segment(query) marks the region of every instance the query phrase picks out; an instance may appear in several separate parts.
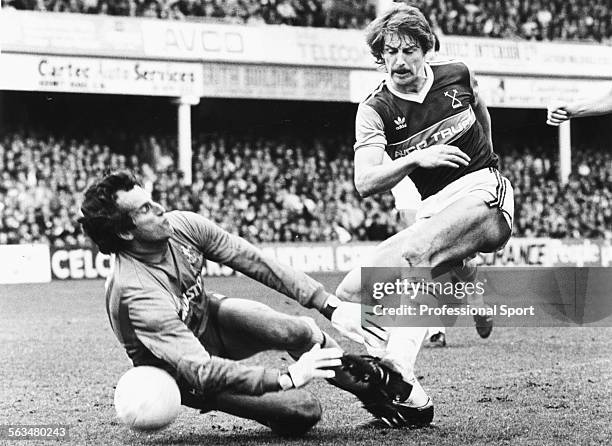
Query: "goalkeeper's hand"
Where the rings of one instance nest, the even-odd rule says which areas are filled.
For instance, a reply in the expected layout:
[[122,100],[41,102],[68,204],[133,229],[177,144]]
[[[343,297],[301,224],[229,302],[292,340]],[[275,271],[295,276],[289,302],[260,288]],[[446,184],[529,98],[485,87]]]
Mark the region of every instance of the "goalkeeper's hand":
[[324,378],[329,379],[335,377],[335,371],[328,368],[341,366],[341,358],[344,352],[338,348],[327,348],[321,349],[320,344],[316,344],[311,350],[305,353],[299,358],[297,362],[288,367],[288,373],[296,389],[305,385],[315,378]]

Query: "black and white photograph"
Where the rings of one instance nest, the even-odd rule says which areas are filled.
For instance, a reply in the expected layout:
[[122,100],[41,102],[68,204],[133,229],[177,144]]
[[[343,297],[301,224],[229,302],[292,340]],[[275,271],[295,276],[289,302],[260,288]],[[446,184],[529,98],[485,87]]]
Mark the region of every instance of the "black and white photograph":
[[0,444],[292,446],[329,445],[602,445],[612,443],[612,2],[606,0],[3,0],[0,15],[0,357]]

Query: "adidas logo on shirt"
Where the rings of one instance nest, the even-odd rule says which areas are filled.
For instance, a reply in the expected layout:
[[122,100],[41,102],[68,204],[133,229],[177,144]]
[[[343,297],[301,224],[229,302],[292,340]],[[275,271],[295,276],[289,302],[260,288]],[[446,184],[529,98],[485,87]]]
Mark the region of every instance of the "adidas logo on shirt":
[[400,130],[407,127],[405,117],[398,117],[393,121],[396,125],[396,130]]

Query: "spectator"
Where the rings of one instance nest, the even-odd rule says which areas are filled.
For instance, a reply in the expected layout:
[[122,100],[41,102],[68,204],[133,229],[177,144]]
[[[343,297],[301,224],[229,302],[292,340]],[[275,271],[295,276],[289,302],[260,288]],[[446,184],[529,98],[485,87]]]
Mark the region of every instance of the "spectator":
[[[78,213],[77,203],[90,178],[97,176],[108,167],[115,169],[130,168],[135,169],[154,198],[167,208],[188,209],[205,215],[229,230],[255,242],[382,240],[398,230],[398,217],[390,194],[358,200],[352,182],[350,135],[341,144],[335,139],[320,137],[303,140],[295,136],[287,139],[214,134],[200,136],[194,145],[194,177],[192,186],[186,186],[172,156],[175,140],[157,137],[142,139],[150,146],[156,145],[168,160],[157,170],[140,161],[136,154],[123,155],[100,143],[15,132],[0,137],[0,243],[47,243],[56,246],[84,243],[85,239],[75,223]],[[502,169],[515,186],[515,236],[566,238],[601,238],[612,240],[612,156],[609,151],[578,148],[574,150],[572,175],[567,185],[561,185],[557,175],[557,162],[541,147],[522,147],[518,151],[506,151],[502,161]]]
[[[151,0],[7,0],[4,7],[13,9],[134,16],[180,20],[196,17],[229,23],[257,25],[266,24],[279,24],[316,27],[349,28],[363,28],[376,16],[375,1],[363,0]],[[561,0],[472,0],[467,2],[458,0],[414,0],[406,1],[422,10],[438,34],[465,35],[498,38],[518,38],[540,40],[572,40],[610,42],[612,38],[612,9],[609,0],[575,0],[568,2]]]

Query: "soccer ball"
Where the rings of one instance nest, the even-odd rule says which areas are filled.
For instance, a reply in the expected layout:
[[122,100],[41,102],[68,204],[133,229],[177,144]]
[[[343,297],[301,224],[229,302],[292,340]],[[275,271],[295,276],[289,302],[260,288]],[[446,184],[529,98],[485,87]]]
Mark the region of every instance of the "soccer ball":
[[114,402],[117,416],[121,421],[132,429],[146,431],[162,429],[174,421],[178,415],[181,403],[180,391],[175,381],[170,374],[160,368],[148,366],[139,366],[127,371],[119,380],[115,389]]

